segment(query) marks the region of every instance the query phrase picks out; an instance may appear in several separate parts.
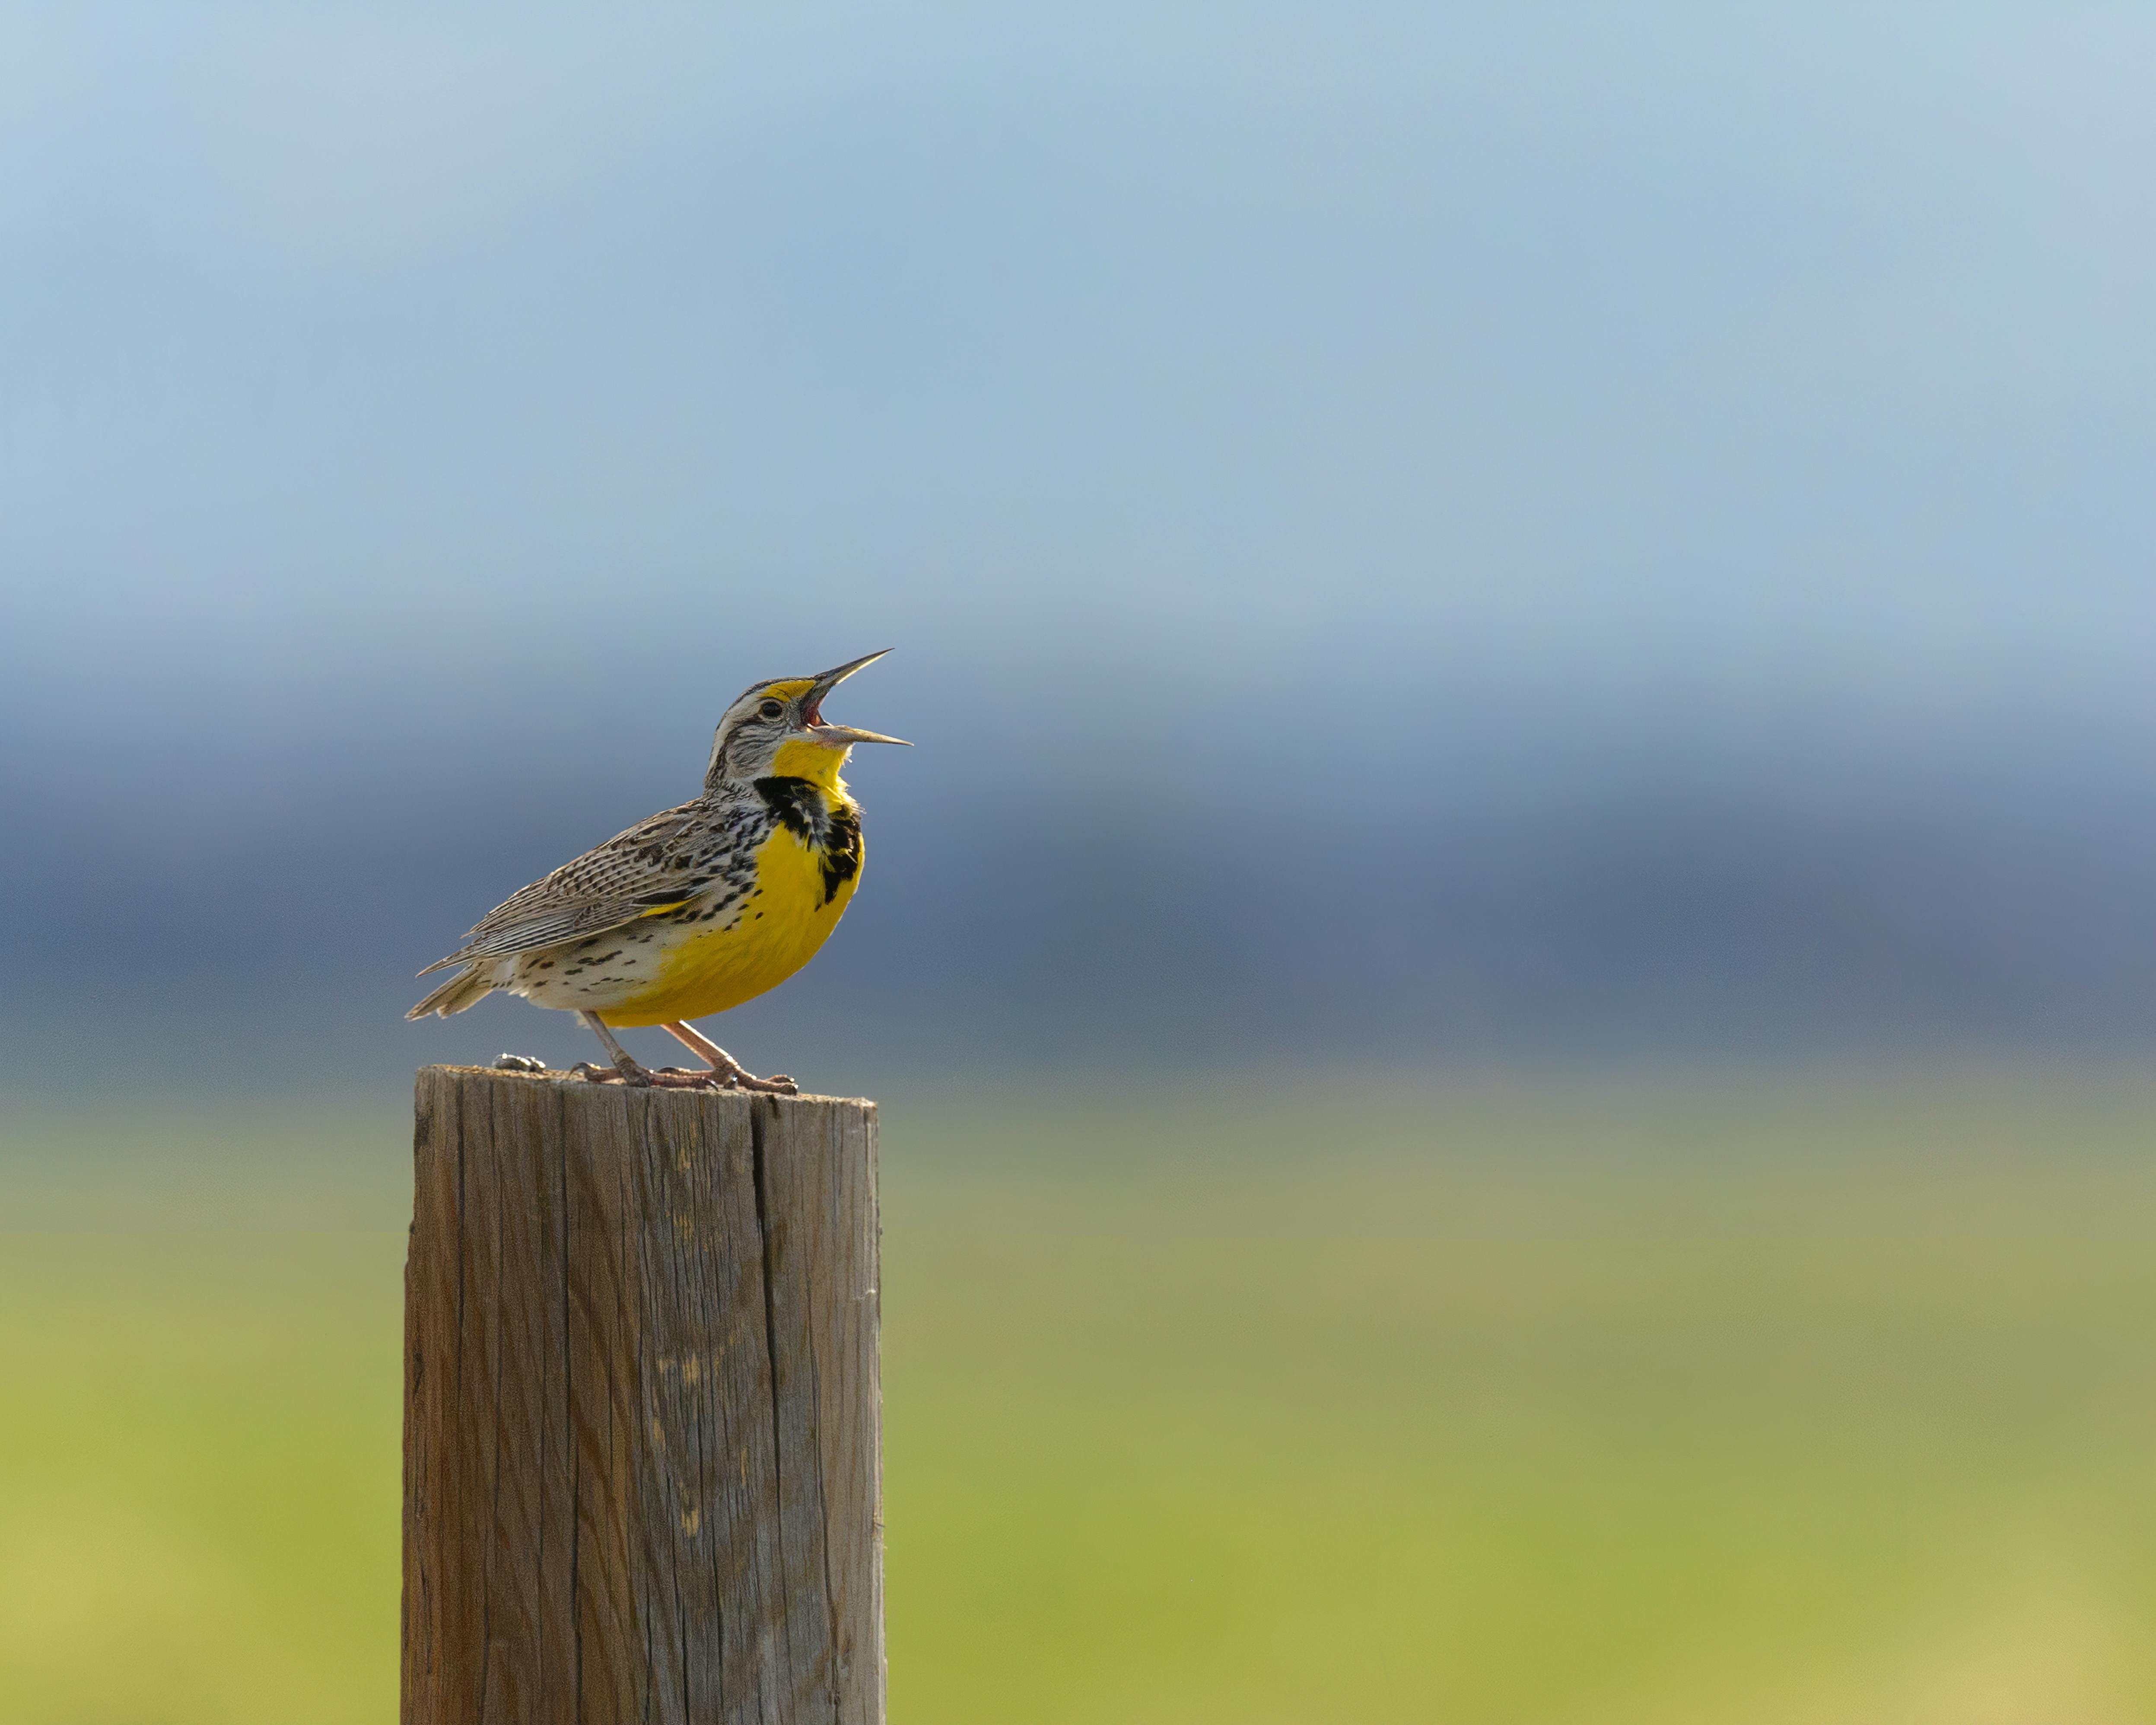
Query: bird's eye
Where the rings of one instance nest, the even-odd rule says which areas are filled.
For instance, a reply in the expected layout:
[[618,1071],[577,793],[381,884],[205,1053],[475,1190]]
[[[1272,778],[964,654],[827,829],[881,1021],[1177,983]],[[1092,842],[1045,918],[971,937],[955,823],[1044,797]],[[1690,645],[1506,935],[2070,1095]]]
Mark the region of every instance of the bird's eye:
[[782,716],[784,710],[783,703],[774,699],[767,699],[761,703],[758,711],[762,717],[770,721]]

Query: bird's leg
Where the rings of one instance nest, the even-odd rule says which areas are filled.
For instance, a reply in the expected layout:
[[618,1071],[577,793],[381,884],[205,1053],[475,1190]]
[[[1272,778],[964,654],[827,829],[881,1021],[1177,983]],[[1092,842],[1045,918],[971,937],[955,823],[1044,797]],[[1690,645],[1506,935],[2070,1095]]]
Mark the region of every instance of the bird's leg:
[[643,1067],[630,1056],[597,1014],[585,1012],[579,1014],[614,1057],[613,1068],[603,1068],[590,1063],[582,1063],[572,1071],[590,1081],[603,1083],[618,1081],[638,1087],[703,1089],[720,1081],[714,1072],[690,1072],[683,1069],[670,1067],[654,1071]]
[[[639,1065],[621,1045],[598,1014],[588,1011],[580,1011],[578,1015],[599,1039],[613,1058],[613,1067],[622,1082],[640,1087],[648,1086],[653,1082],[653,1075]],[[589,1071],[595,1073],[599,1070],[593,1066]]]
[[736,1087],[752,1091],[784,1095],[798,1095],[798,1087],[791,1078],[780,1074],[766,1080],[750,1073],[721,1048],[685,1022],[672,1022],[661,1026],[689,1049],[708,1063],[713,1075],[720,1080],[722,1087]]

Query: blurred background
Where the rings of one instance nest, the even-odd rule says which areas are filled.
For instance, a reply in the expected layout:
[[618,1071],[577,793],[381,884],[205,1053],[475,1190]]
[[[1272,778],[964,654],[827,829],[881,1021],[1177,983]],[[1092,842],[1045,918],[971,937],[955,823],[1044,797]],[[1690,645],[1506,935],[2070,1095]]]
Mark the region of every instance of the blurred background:
[[1794,8],[1321,6],[10,7],[0,18],[0,680],[10,1060],[0,1118],[0,1690],[38,1722],[377,1719],[393,1705],[403,1095],[417,1063],[591,1055],[576,1026],[511,1001],[412,1026],[413,973],[517,886],[697,786],[713,722],[742,685],[892,647],[833,713],[916,742],[856,759],[871,858],[855,913],[811,970],[718,1032],[750,1065],[884,1101],[894,1719],[2102,1722],[2156,1719],[2152,1224],[2143,1059],[2156,1033],[2156,18],[2113,4]]

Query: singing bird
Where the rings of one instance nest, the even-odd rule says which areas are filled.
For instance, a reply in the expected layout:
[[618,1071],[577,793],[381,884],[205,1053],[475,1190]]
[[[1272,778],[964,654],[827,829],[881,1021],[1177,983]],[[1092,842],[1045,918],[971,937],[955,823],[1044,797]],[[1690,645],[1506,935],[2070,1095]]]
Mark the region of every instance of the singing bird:
[[[611,1082],[797,1093],[790,1077],[757,1078],[686,1021],[724,1011],[771,990],[808,963],[838,922],[856,887],[864,856],[860,812],[839,774],[853,745],[903,740],[824,721],[820,705],[839,682],[878,658],[878,652],[813,677],[755,683],[728,708],[717,728],[701,796],[638,824],[513,895],[471,929],[463,947],[418,973],[465,966],[412,1009],[407,1019],[461,1012],[492,991],[506,990],[546,1008],[577,1011],[612,1056],[612,1070],[580,1065],[579,1074]],[[619,1044],[614,1028],[660,1025],[706,1063],[708,1071],[646,1070]]]

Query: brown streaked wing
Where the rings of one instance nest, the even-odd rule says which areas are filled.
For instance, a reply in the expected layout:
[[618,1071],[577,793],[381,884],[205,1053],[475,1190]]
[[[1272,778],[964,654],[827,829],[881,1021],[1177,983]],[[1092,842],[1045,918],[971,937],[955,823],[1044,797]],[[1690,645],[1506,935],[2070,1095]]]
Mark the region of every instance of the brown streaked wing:
[[650,817],[520,890],[473,926],[463,947],[418,973],[423,975],[454,963],[508,957],[609,930],[694,896],[724,865],[723,855],[691,870],[679,864],[680,849],[671,842],[696,829],[704,811],[687,803]]

